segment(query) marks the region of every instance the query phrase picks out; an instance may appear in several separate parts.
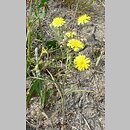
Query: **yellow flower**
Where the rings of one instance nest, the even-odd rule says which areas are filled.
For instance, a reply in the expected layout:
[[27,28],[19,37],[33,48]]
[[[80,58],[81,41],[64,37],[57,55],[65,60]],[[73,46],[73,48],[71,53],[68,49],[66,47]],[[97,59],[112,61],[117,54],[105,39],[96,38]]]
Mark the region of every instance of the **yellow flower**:
[[84,55],[80,55],[78,56],[74,59],[74,63],[75,67],[76,68],[80,71],[84,71],[86,68],[87,70],[90,65],[90,59],[88,58]]
[[78,18],[78,25],[88,23],[86,22],[90,21],[90,19],[91,17],[86,14],[82,15]]
[[42,54],[47,53],[47,51],[43,46],[42,50]]
[[45,54],[47,54],[47,50],[43,47],[42,48],[42,53],[41,51],[40,57],[41,57]]
[[59,27],[60,27],[65,24],[65,20],[61,17],[58,17],[54,18],[51,24],[50,25],[50,26]]
[[65,34],[68,38],[72,38],[72,37],[77,35],[76,32],[70,31],[69,31]]
[[67,44],[67,46],[71,47],[74,51],[79,51],[79,50],[84,48],[84,44],[80,41],[76,39],[70,39]]

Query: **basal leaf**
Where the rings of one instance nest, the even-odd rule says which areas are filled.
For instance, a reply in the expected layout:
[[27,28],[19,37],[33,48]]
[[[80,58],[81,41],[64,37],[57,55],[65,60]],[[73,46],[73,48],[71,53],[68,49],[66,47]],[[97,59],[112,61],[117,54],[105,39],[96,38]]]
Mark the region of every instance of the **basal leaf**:
[[56,40],[52,40],[54,41],[47,41],[46,45],[47,47],[47,49],[54,48],[56,48],[58,45]]
[[28,104],[33,96],[35,94],[40,97],[41,97],[41,89],[42,89],[44,84],[43,80],[37,79],[35,80],[33,80],[31,86],[31,87],[28,94],[26,99],[27,103]]

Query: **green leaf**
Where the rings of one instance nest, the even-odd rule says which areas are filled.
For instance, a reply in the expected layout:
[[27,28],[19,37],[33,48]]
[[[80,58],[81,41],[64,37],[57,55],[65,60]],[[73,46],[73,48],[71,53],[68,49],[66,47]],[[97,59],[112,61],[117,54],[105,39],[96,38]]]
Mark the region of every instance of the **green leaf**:
[[48,0],[41,0],[40,4],[39,4],[38,8],[40,8],[44,6],[45,2],[48,2]]
[[41,97],[41,90],[43,87],[43,80],[36,80],[36,82],[34,82],[35,89],[37,96]]
[[48,89],[44,89],[42,93],[41,102],[43,106],[46,104],[48,100],[50,95],[52,92],[52,90],[50,89],[46,90]]
[[27,105],[28,105],[34,93],[35,89],[36,88],[32,85],[29,91],[29,93],[26,98],[26,101]]
[[41,97],[41,89],[42,89],[44,84],[42,83],[44,83],[43,80],[37,79],[35,80],[33,80],[31,86],[31,87],[27,96],[26,100],[27,104],[29,103],[34,94],[35,94],[40,97]]
[[53,49],[57,47],[58,45],[56,40],[52,40],[54,41],[47,41],[46,45],[47,47],[47,49],[53,48]]
[[45,17],[45,13],[43,12],[41,13],[39,13],[39,17],[42,19]]

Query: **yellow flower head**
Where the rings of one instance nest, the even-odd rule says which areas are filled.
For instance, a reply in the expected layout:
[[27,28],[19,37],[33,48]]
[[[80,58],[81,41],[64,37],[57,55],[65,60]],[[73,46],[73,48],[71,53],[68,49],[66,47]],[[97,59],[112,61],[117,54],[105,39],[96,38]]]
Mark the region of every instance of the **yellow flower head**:
[[84,44],[80,41],[76,39],[70,39],[67,44],[67,46],[71,47],[74,51],[79,51],[79,50],[84,48]]
[[40,55],[40,57],[44,55],[45,54],[47,54],[47,50],[43,47],[42,46],[42,51]]
[[75,67],[76,68],[80,71],[84,71],[86,68],[87,70],[90,65],[90,59],[88,58],[84,55],[80,55],[78,56],[74,59],[74,63]]
[[88,23],[86,22],[90,21],[91,17],[86,14],[82,15],[78,18],[78,25]]
[[42,50],[42,54],[47,53],[47,51],[43,46]]
[[72,37],[77,35],[76,32],[70,31],[69,31],[65,34],[68,38],[72,38]]
[[65,20],[61,17],[58,17],[54,18],[51,24],[50,25],[50,26],[59,27],[60,27],[65,24]]

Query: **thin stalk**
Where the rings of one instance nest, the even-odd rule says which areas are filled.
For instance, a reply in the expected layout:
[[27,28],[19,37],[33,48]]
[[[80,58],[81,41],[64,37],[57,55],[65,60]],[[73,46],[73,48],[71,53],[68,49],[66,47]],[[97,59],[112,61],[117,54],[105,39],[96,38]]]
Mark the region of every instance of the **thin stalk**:
[[72,54],[71,54],[69,49],[67,49],[67,54],[66,65],[66,69],[69,70],[70,70],[71,60],[72,62],[72,56],[73,58]]
[[31,37],[32,33],[31,34],[32,29],[30,23],[30,21],[32,13],[32,0],[30,0],[30,4],[29,7],[30,5],[29,10],[29,16],[27,18],[27,29],[26,27],[27,31],[27,35],[26,36],[27,40],[26,38],[27,42],[26,40],[27,48],[27,55],[26,60],[27,58],[26,63],[27,61],[26,66],[26,75],[28,70],[28,69],[30,65],[31,59],[31,49],[32,35]]
[[27,58],[28,66],[30,64],[31,56],[31,30],[32,29],[28,28],[27,37]]
[[38,0],[35,0],[35,3],[38,7]]
[[[58,35],[58,41],[61,41],[61,37],[60,28],[58,28],[58,33],[57,31]],[[63,52],[62,45],[60,47],[61,52],[61,56],[62,58],[61,58],[63,62]]]
[[[34,11],[36,16],[38,19],[39,26],[41,34],[42,44],[44,47],[44,37],[42,28],[41,19],[39,15],[39,9],[37,7]],[[37,0],[35,1],[36,3],[36,5],[38,5],[37,1],[38,2]]]
[[[62,102],[62,111],[64,114],[64,99],[63,95],[61,91],[56,83],[56,81],[54,84],[57,90],[60,95]],[[50,71],[46,69],[48,73],[51,77],[54,82],[55,80],[53,76]]]
[[38,48],[35,48],[35,52],[36,64],[35,68],[36,70],[36,77],[40,77],[39,62],[38,55]]
[[67,54],[66,65],[66,69],[68,69],[68,63],[69,59],[68,56],[69,52],[68,54],[68,48],[67,50]]
[[44,37],[42,28],[41,19],[42,18],[38,17],[39,24],[40,32],[41,32],[42,44],[44,47]]
[[27,80],[32,79],[43,80],[44,82],[44,79],[43,78],[35,77],[30,77],[28,78],[27,79]]
[[29,12],[30,17],[32,13],[32,0],[30,0],[30,3]]
[[76,15],[79,5],[79,0],[77,2],[77,3],[75,11],[74,17],[75,19]]
[[62,101],[63,103],[63,95],[55,81],[55,80],[53,76],[49,70],[47,68],[46,70],[51,77],[52,79],[55,83],[54,83],[57,90],[60,95]]
[[97,59],[95,66],[99,66],[98,65],[101,59],[102,55],[102,52],[99,57]]
[[56,35],[57,41],[61,41],[61,39],[60,28],[56,28],[54,32],[56,33]]

